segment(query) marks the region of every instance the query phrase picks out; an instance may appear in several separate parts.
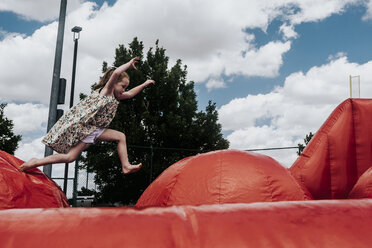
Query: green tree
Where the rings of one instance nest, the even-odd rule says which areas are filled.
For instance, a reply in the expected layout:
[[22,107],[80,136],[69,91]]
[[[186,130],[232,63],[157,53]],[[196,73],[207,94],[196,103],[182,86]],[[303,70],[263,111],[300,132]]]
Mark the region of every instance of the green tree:
[[14,127],[13,121],[8,119],[4,114],[4,108],[5,108],[7,104],[1,102],[0,107],[0,150],[2,150],[10,154],[14,155],[15,150],[18,148],[18,143],[21,139],[21,135],[15,135],[13,131],[13,127]]
[[77,190],[77,195],[80,196],[91,196],[96,194],[96,192],[94,190],[88,189],[84,187],[82,187],[78,192]]
[[298,143],[300,144],[298,144],[299,150],[297,153],[299,157],[303,151],[314,135],[311,131],[309,134],[307,134],[304,140],[304,142],[305,144]]
[[[143,55],[143,43],[134,38],[127,49],[124,45],[120,45],[116,50],[114,66],[118,66],[128,61],[133,57],[140,56],[143,60],[137,64],[138,70],[129,70],[130,82],[129,88],[134,87],[143,82],[148,78],[154,79],[157,83],[148,87],[134,98],[124,101],[119,105],[115,119],[111,123],[110,128],[124,132],[127,138],[129,160],[133,163],[143,162],[143,167],[139,172],[129,175],[122,175],[120,161],[116,151],[116,143],[110,142],[101,143],[90,147],[82,160],[82,166],[95,173],[95,181],[98,186],[97,198],[103,202],[120,202],[124,204],[134,204],[145,189],[159,174],[172,164],[181,159],[199,153],[215,150],[228,148],[229,144],[223,137],[221,133],[221,126],[218,122],[218,114],[215,103],[209,102],[205,112],[197,110],[196,94],[194,90],[194,82],[186,82],[187,68],[179,59],[174,65],[169,68],[169,59],[165,53],[165,49],[160,47],[156,41],[155,48],[150,48],[145,57]],[[104,61],[103,72],[109,66]]]

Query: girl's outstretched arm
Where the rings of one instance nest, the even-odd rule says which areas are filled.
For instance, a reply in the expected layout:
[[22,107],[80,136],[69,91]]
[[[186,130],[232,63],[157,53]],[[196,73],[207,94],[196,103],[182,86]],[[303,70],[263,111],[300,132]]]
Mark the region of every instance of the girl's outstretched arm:
[[150,79],[140,85],[137,86],[128,91],[125,92],[121,94],[120,99],[120,100],[132,98],[133,97],[143,90],[146,87],[151,84],[155,84],[155,81]]
[[137,57],[133,58],[128,62],[122,65],[115,69],[107,83],[107,87],[110,89],[112,89],[121,74],[130,68],[137,69],[135,65],[138,61],[140,58],[141,57]]

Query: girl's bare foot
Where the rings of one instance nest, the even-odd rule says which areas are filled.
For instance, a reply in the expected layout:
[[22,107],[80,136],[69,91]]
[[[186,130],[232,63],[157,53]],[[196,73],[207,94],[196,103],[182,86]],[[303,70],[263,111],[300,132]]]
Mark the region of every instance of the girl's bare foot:
[[135,165],[129,165],[131,164],[124,166],[123,164],[122,170],[124,174],[128,174],[136,172],[142,167],[142,163]]
[[22,164],[18,170],[22,172],[29,169],[33,168],[37,166],[38,159],[34,158],[33,158],[28,161]]

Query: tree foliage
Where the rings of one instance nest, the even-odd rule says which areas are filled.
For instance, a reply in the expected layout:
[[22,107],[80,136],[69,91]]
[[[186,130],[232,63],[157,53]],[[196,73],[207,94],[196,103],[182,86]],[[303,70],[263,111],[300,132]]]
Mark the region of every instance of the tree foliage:
[[[129,70],[130,82],[129,89],[143,83],[148,78],[154,79],[157,83],[148,87],[135,97],[124,101],[119,105],[115,119],[111,123],[110,128],[124,132],[127,139],[129,159],[131,163],[143,163],[142,169],[137,173],[130,175],[123,175],[119,158],[116,151],[116,143],[110,142],[103,142],[89,148],[82,160],[82,166],[96,173],[95,180],[98,186],[98,199],[103,202],[120,202],[124,204],[134,204],[150,183],[155,178],[170,165],[183,158],[200,153],[215,150],[228,148],[229,142],[221,135],[221,126],[218,122],[218,114],[215,103],[210,101],[205,111],[198,111],[194,82],[187,82],[187,67],[178,59],[174,65],[169,68],[169,59],[166,55],[166,50],[156,43],[154,48],[150,48],[144,58],[143,53],[144,45],[135,38],[129,45],[128,49],[122,44],[116,49],[114,66],[119,66],[137,55],[143,59],[137,64],[138,70]],[[107,69],[108,64],[103,62],[103,72]]]
[[10,154],[14,155],[15,150],[18,148],[18,143],[21,139],[21,135],[15,135],[13,131],[13,127],[14,127],[13,121],[8,119],[4,114],[4,109],[6,105],[7,104],[3,103],[1,104],[0,105],[0,150],[2,150]]
[[314,135],[311,131],[309,134],[307,134],[304,140],[304,142],[305,144],[298,143],[300,144],[298,144],[299,150],[297,153],[299,157],[303,151]]
[[95,191],[91,189],[87,189],[86,187],[82,187],[78,192],[77,190],[77,195],[80,196],[91,196],[95,194]]

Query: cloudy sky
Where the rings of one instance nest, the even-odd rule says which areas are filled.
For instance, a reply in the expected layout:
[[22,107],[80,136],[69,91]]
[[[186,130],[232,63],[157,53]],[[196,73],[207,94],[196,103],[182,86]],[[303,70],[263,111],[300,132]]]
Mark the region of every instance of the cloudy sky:
[[[154,45],[158,38],[173,63],[180,58],[188,67],[188,80],[195,81],[199,108],[204,111],[209,99],[217,104],[224,135],[230,142],[231,148],[242,149],[295,146],[310,132],[316,132],[335,107],[349,97],[349,75],[361,77],[361,98],[372,98],[372,0],[208,0],[118,0],[102,1],[68,0],[61,77],[71,80],[73,45],[71,28],[76,25],[83,27],[80,38],[76,82],[76,92],[89,93],[90,85],[98,79],[103,61],[113,63],[114,49],[120,44],[128,44],[135,36],[144,42],[146,49]],[[40,141],[45,134],[54,58],[60,0],[1,0],[0,5],[0,101],[8,103],[5,112],[6,116],[14,121],[16,133],[24,137],[15,155],[24,160],[35,156],[40,157],[44,155],[44,148]],[[288,166],[296,160],[296,150],[266,153]]]

